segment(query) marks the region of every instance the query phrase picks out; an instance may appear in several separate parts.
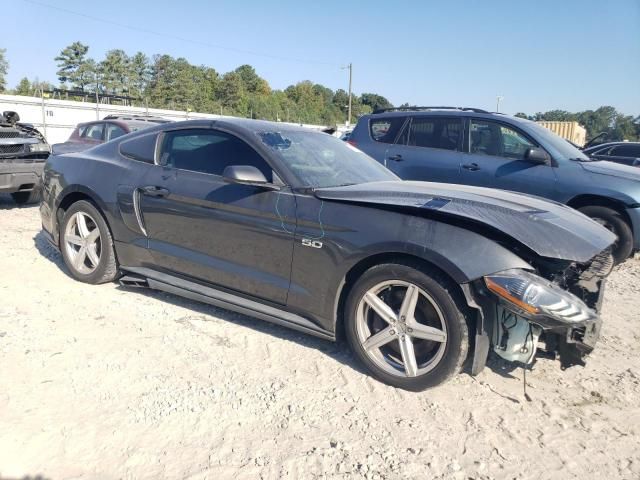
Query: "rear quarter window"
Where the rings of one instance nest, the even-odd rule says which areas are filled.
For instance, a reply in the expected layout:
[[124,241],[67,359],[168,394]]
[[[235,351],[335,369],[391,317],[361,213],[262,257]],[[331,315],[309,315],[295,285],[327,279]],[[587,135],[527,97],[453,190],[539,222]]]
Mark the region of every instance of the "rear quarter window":
[[147,163],[154,163],[155,155],[156,143],[158,135],[157,133],[150,134],[141,136],[122,142],[119,148],[121,155],[122,155],[130,159]]
[[405,122],[406,117],[403,116],[399,117],[395,117],[375,118],[370,120],[369,125],[371,138],[375,141],[383,143],[393,143],[397,137]]

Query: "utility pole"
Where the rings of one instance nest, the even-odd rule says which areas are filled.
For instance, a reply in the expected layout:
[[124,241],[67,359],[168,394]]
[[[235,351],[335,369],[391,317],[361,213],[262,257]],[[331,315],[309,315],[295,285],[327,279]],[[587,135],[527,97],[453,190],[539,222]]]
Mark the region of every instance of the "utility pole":
[[341,68],[344,69],[348,69],[349,71],[349,84],[348,93],[349,97],[348,104],[348,111],[347,126],[350,126],[351,122],[352,106],[352,63],[350,63],[346,66]]
[[500,103],[504,98],[503,96],[499,95],[497,95],[496,98],[496,113],[499,113],[500,109]]

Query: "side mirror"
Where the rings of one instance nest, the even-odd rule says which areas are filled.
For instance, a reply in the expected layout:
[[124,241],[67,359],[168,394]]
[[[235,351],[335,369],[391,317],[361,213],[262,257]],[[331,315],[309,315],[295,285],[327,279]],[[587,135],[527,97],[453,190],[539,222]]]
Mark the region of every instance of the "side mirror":
[[226,182],[265,188],[276,190],[280,188],[276,185],[269,183],[262,172],[257,167],[246,165],[236,165],[232,166],[227,166],[223,172],[223,177]]
[[536,147],[528,148],[525,153],[524,158],[527,161],[536,164],[549,164],[549,158],[547,153],[543,149]]

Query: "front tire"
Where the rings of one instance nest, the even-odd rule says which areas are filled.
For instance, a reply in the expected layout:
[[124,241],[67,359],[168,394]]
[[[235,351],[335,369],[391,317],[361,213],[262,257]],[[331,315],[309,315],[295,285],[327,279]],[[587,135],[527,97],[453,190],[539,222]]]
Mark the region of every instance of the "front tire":
[[419,391],[441,384],[460,371],[468,352],[469,336],[466,318],[467,309],[455,291],[452,283],[440,273],[421,269],[410,263],[391,263],[375,266],[366,271],[355,284],[348,297],[345,307],[345,332],[352,350],[375,378],[392,386],[413,391]]
[[632,254],[633,248],[633,233],[631,227],[619,212],[611,208],[600,206],[587,206],[579,209],[580,212],[586,215],[602,225],[616,235],[618,239],[611,249],[615,264],[623,263]]
[[83,282],[93,284],[99,284],[113,281],[117,277],[118,271],[111,233],[102,215],[93,204],[87,201],[81,200],[71,205],[64,214],[60,229],[60,248],[65,263],[71,275],[76,279]]

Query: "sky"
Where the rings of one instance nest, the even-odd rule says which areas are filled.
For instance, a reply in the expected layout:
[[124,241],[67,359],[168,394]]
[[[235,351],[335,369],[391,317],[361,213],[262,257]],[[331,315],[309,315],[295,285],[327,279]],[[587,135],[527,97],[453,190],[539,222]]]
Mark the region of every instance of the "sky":
[[109,49],[122,49],[131,55],[140,50],[149,56],[160,53],[186,58],[190,63],[211,66],[221,74],[248,63],[277,90],[308,79],[334,89],[348,89],[348,71],[340,67],[353,63],[353,93],[378,92],[395,104],[467,106],[495,110],[497,94],[503,97],[500,110],[509,113],[524,112],[530,114],[556,109],[579,111],[610,104],[625,114],[640,115],[640,0],[447,0],[292,1],[122,0],[95,3],[78,0],[1,0],[2,10],[3,21],[0,48],[7,49],[9,87],[14,87],[23,76],[57,83],[55,55],[75,40],[90,45],[89,55],[99,61]]

